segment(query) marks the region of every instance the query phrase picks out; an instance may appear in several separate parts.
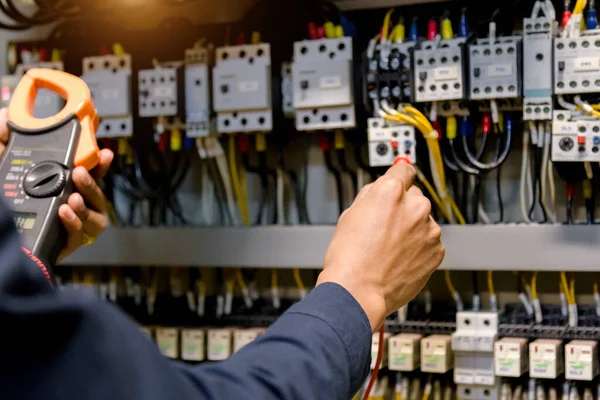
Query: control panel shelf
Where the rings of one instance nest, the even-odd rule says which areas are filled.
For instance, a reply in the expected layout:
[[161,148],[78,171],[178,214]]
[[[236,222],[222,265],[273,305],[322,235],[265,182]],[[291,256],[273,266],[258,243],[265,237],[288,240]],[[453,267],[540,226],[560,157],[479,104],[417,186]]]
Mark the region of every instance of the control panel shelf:
[[[274,226],[270,227],[236,228],[142,228],[110,229],[91,246],[82,248],[64,261],[62,265],[77,266],[164,266],[215,267],[288,268],[320,269],[334,231],[334,226],[294,226],[284,227]],[[600,226],[532,225],[513,224],[489,226],[443,226],[443,239],[448,254],[441,268],[455,270],[486,270],[509,271],[520,270],[565,271],[592,271],[598,269],[597,262],[600,258]]]

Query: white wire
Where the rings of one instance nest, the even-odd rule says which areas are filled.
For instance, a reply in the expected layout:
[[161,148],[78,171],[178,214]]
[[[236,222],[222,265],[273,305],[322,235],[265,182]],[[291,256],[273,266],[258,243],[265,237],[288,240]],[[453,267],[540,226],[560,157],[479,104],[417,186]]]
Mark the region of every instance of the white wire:
[[527,129],[523,129],[523,137],[522,141],[523,145],[522,152],[522,160],[520,182],[520,201],[522,217],[527,224],[532,222],[529,216],[528,208],[529,200],[527,191],[528,187],[527,183],[531,180],[528,178],[529,162],[529,133]]
[[208,173],[208,169],[206,165],[202,163],[202,211],[201,209],[202,215],[203,223],[208,226],[213,225],[214,221],[214,217],[215,193],[215,189],[214,184],[210,178]]
[[547,200],[547,188],[548,172],[550,161],[550,153],[551,137],[549,132],[544,130],[539,132],[540,138],[543,137],[544,144],[543,151],[542,163],[541,178],[541,203],[544,208],[547,212],[547,215],[551,223],[556,223],[556,217],[553,210],[548,207]]
[[223,154],[219,154],[215,157],[218,169],[224,184],[225,192],[227,200],[227,206],[230,213],[233,221],[233,225],[240,225],[240,217],[238,216],[237,209],[235,206],[234,196],[233,192],[231,179],[225,155]]
[[357,168],[357,182],[358,190],[360,191],[365,185],[365,180],[364,171],[361,167]]
[[286,225],[285,214],[285,185],[284,181],[283,172],[281,168],[277,168],[276,171],[277,178],[276,181],[277,203],[277,220],[279,225]]
[[[492,224],[491,219],[485,210],[485,209],[482,202],[480,201],[477,206],[479,210],[477,210],[479,218],[483,224]],[[471,190],[474,191],[475,189],[475,179],[474,175],[469,177],[469,182]]]
[[567,110],[574,111],[578,110],[577,109],[577,107],[575,104],[569,103],[566,101],[562,95],[559,95],[557,98],[558,102],[560,106]]

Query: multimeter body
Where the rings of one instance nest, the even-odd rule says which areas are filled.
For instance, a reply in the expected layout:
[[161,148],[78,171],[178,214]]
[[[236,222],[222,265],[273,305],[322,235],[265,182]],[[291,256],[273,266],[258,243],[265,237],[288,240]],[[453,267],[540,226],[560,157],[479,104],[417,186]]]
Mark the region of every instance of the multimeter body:
[[[48,266],[53,266],[66,243],[66,232],[58,215],[59,206],[67,203],[69,196],[73,193],[72,172],[74,168],[81,165],[90,170],[99,163],[99,151],[95,138],[95,131],[98,121],[89,90],[83,81],[72,75],[54,70],[32,69],[26,73],[15,91],[9,107],[9,117],[8,126],[11,132],[10,140],[0,162],[0,179],[3,196],[13,211],[15,224],[21,236],[23,246]],[[53,117],[39,119],[32,116],[36,93],[41,88],[53,90],[62,96],[67,102],[64,109]]]
[[55,262],[61,250],[66,243],[66,234],[58,215],[58,208],[67,202],[69,196],[73,191],[71,172],[74,166],[74,159],[81,128],[78,119],[74,118],[63,126],[46,132],[24,133],[17,131],[18,127],[10,126],[12,133],[8,146],[0,163],[0,178],[3,182],[3,194],[14,213],[14,219],[17,229],[21,235],[22,245],[43,261],[51,265]]

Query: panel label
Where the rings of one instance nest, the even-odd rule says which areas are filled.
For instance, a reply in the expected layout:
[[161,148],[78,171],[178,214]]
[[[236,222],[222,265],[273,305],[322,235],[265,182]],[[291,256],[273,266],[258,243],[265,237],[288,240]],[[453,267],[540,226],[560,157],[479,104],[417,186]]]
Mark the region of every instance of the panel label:
[[457,79],[458,75],[458,68],[456,67],[440,67],[434,69],[434,79],[437,81],[450,80]]
[[340,88],[342,85],[342,77],[340,76],[328,76],[320,78],[319,85],[320,89],[331,89]]
[[169,86],[162,86],[154,88],[153,95],[154,97],[163,98],[169,98],[174,97],[173,90],[173,88]]
[[488,67],[488,75],[491,77],[498,77],[511,76],[513,73],[513,66],[509,64],[502,64],[498,65],[492,65]]
[[242,93],[246,93],[257,92],[259,89],[259,83],[256,81],[244,81],[239,83],[239,91]]
[[554,122],[553,125],[553,133],[558,134],[577,134],[578,132],[578,128],[577,123],[567,122]]
[[581,57],[583,58],[578,58],[574,60],[574,70],[583,72],[584,71],[595,71],[600,70],[600,57]]

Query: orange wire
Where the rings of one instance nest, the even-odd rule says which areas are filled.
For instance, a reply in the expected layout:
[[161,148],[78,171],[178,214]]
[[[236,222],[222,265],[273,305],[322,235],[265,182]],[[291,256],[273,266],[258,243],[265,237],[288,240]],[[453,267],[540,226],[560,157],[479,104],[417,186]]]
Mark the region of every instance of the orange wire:
[[365,392],[363,396],[363,400],[368,400],[370,396],[371,391],[377,379],[378,374],[382,361],[383,352],[384,330],[385,324],[379,329],[379,334],[378,353],[376,361],[369,383]]

